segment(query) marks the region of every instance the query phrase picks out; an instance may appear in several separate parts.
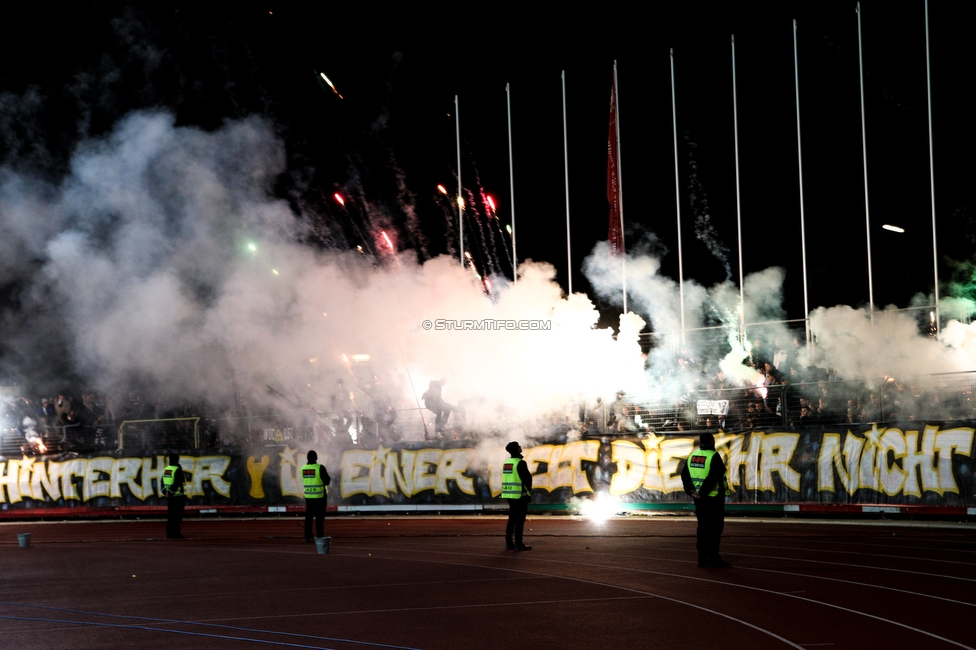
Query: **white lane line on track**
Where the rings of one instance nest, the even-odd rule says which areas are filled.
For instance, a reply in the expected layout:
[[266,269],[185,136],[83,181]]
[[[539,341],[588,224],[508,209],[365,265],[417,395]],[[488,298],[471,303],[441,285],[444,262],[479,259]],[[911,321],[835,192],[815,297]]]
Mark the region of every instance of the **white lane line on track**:
[[[332,642],[350,645],[360,645],[401,650],[420,650],[404,646],[333,637],[241,627],[177,619],[166,619],[133,615],[112,614],[35,604],[0,602],[2,606],[42,610],[73,614],[147,622],[143,625],[107,623],[35,617],[20,617],[0,615],[0,619],[8,619],[22,621],[53,622],[63,623],[74,626],[61,629],[79,629],[79,627],[113,627],[127,629],[153,631],[252,642],[290,647],[318,649],[323,646],[307,646],[295,643],[271,641],[246,637],[238,637],[208,633],[187,631],[155,626],[170,625],[178,625],[210,627],[239,632],[246,632],[276,636],[283,636]],[[53,628],[44,628],[41,632],[48,633]]]
[[[545,605],[555,605],[571,603],[584,603],[648,599],[657,598],[652,594],[638,594],[631,596],[597,597],[587,598],[541,600],[527,601],[507,601],[495,603],[484,603],[385,608],[377,608],[306,613],[284,614],[279,614],[264,616],[228,617],[206,619],[207,622],[222,622],[238,620],[256,620],[298,618],[317,616],[321,617],[355,615],[360,614],[381,614],[446,610],[488,608],[500,608],[514,606]],[[533,578],[546,577],[552,577],[538,574]]]
[[[976,650],[976,648],[904,623],[858,610],[811,598],[774,590],[699,577],[649,570],[552,559],[535,556],[531,557],[521,555],[516,557],[532,562],[536,561],[563,564],[650,574],[716,584],[790,598],[868,618],[902,628],[968,650]],[[684,601],[644,591],[597,581],[533,571],[515,570],[526,573],[541,575],[616,588],[650,595],[705,611],[753,628],[781,640],[794,647],[801,647],[768,630],[751,624],[729,615]],[[470,556],[474,554],[444,551],[432,551],[428,548],[424,552],[428,554],[432,552],[453,555]],[[448,564],[466,566],[484,566],[444,562]],[[441,563],[428,559],[423,561]],[[402,560],[402,557],[388,559]],[[498,556],[479,556],[478,557],[499,557]],[[484,567],[495,569],[500,567]]]
[[[93,621],[79,621],[33,617],[16,617],[0,616],[0,620],[10,619],[20,621],[30,621],[48,623],[54,622],[72,625],[75,629],[92,628],[113,629],[111,628],[135,631],[145,631],[222,640],[241,641],[261,644],[305,649],[310,650],[323,650],[321,645],[314,646],[288,642],[281,642],[245,637],[239,637],[154,627],[142,625],[127,625],[107,623],[101,623]],[[419,650],[417,649],[408,649],[403,646],[393,646],[385,644],[379,647],[394,648],[401,648],[405,650]],[[367,644],[359,641],[360,646]],[[376,646],[380,644],[368,644]]]
[[888,554],[882,554],[865,551],[848,551],[833,549],[813,548],[790,546],[762,545],[758,544],[744,544],[732,541],[723,543],[723,547],[737,547],[756,548],[783,549],[821,553],[841,554],[848,555],[868,555],[872,557],[908,560],[919,562],[929,562],[970,566],[976,567],[976,562],[965,562],[961,561]]
[[[793,557],[785,557],[770,555],[764,555],[741,553],[734,554],[739,557],[746,557],[764,559],[770,559],[817,564],[850,568],[867,569],[880,571],[900,573],[968,582],[976,582],[976,578],[971,578],[935,573],[915,571],[910,570],[851,563],[833,562],[827,561]],[[670,551],[688,551],[684,549],[666,547],[657,547],[661,550]]]
[[[833,539],[828,539],[822,536],[816,536],[816,542],[824,544],[872,547],[878,547],[895,550],[919,550],[942,553],[976,554],[976,550],[936,546],[905,545],[886,543],[850,541],[845,538]],[[950,542],[968,546],[972,545],[970,541],[957,540],[938,540],[938,543],[943,544]],[[723,540],[730,540],[745,539],[745,537],[723,536]],[[905,533],[900,540],[909,539],[918,540]],[[809,537],[803,536],[802,540],[809,541]],[[787,539],[789,538],[777,536],[776,539]]]
[[[575,577],[526,570],[453,562],[437,561],[427,558],[420,560],[406,560],[401,556],[394,558],[382,558],[400,561],[425,562],[436,564],[444,564],[491,570],[507,571],[527,575],[561,579],[595,585],[625,591],[682,605],[737,623],[778,640],[791,647],[803,650],[803,647],[767,629],[732,616],[689,602],[655,593],[623,586]],[[423,553],[436,553],[469,556],[474,554],[439,551],[432,551],[428,548]],[[478,608],[486,605],[464,605],[448,606],[448,608]],[[368,557],[345,551],[342,556],[363,558]],[[385,547],[361,547],[367,549],[397,552]],[[476,557],[499,558],[497,555],[477,555]],[[258,549],[237,549],[252,552],[264,552]],[[428,608],[416,608],[421,610],[444,608],[441,606]],[[399,610],[377,610],[382,612],[401,611]],[[373,609],[359,613],[374,613]],[[278,618],[279,616],[260,617],[263,618]],[[283,615],[282,618],[297,615]],[[216,620],[234,620],[232,619],[212,619]],[[324,611],[323,615],[332,614]],[[490,607],[504,606],[503,604]],[[316,614],[303,614],[307,616]]]
[[[876,584],[797,572],[761,568],[736,565],[736,571],[750,571],[771,573],[789,576],[810,578],[893,592],[955,604],[967,607],[976,607],[976,603],[948,598],[941,596]],[[642,555],[597,553],[600,555],[621,558],[670,562],[675,562],[683,564],[695,564],[693,560],[684,560],[672,558]],[[661,550],[678,550],[684,552],[688,549],[675,549],[661,548]],[[744,557],[765,557],[751,555],[735,554]],[[933,574],[937,577],[941,574]]]
[[736,570],[752,571],[770,573],[796,577],[801,577],[822,580],[863,587],[895,592],[913,596],[931,599],[968,607],[976,607],[976,603],[972,603],[968,602],[920,592],[868,583],[824,576],[820,576],[801,573],[751,567],[745,567],[737,566]]
[[[976,603],[952,599],[930,594],[869,583],[801,573],[751,567],[736,566],[736,570],[743,570],[774,573],[785,575],[811,578],[842,583],[888,591],[937,600],[969,607],[976,607]],[[624,557],[636,559],[675,562],[693,565],[694,561],[683,560],[671,558],[640,555],[634,555],[612,554],[611,557]],[[694,552],[684,548],[677,549],[665,547],[657,547],[661,550],[672,550]],[[768,556],[737,554],[737,556],[759,558],[764,559]],[[942,574],[921,574],[933,577],[947,577]],[[869,569],[878,568],[869,566],[851,565]],[[771,559],[790,559],[771,556]]]

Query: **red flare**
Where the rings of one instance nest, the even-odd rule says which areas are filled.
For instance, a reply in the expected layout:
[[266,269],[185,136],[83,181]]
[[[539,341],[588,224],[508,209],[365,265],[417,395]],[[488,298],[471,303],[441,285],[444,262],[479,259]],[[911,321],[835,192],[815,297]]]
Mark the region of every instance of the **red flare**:
[[338,193],[334,193],[334,197],[336,200],[340,205],[344,206],[344,200],[342,196]]

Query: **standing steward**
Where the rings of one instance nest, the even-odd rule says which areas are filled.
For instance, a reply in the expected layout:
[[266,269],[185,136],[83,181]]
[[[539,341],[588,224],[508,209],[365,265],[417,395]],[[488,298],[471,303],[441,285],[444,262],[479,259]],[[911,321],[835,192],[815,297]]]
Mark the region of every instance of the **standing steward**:
[[505,448],[510,456],[503,465],[502,478],[502,498],[508,500],[510,512],[506,528],[506,549],[520,551],[533,549],[523,543],[523,530],[529,504],[531,500],[532,478],[527,465],[522,456],[522,450],[518,442],[512,441]]
[[162,476],[162,490],[167,499],[167,518],[166,535],[167,539],[185,539],[180,530],[186,501],[185,484],[185,475],[179,463],[180,456],[172,452],[169,456],[169,465],[165,467]]
[[324,519],[327,502],[327,487],[330,483],[331,479],[325,467],[317,462],[317,452],[311,449],[307,454],[307,463],[301,468],[306,506],[304,533],[306,542],[312,542],[312,520],[315,519],[315,531],[317,539],[324,537]]
[[724,509],[727,485],[726,478],[726,467],[721,457],[715,450],[714,436],[710,433],[703,433],[700,437],[699,449],[690,454],[681,474],[684,489],[694,500],[696,517],[698,521],[697,538],[698,567],[731,568],[731,564],[723,560],[719,554],[720,540],[724,527]]

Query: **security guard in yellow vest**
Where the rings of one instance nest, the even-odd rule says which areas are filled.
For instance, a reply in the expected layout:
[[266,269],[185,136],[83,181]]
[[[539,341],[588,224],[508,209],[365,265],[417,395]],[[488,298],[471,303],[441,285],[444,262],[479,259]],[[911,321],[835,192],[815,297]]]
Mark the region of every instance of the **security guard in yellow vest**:
[[312,542],[312,522],[314,517],[316,537],[324,537],[324,518],[327,502],[327,487],[330,483],[331,479],[325,467],[317,462],[317,452],[311,449],[307,454],[307,463],[301,469],[302,479],[306,504],[306,509],[304,531],[306,542]]
[[523,532],[528,506],[531,500],[532,478],[526,463],[522,458],[522,450],[518,442],[512,441],[505,447],[510,456],[503,465],[502,476],[502,498],[509,502],[510,512],[506,528],[506,549],[520,551],[531,550],[532,547],[523,544]]
[[161,480],[163,493],[167,498],[167,520],[166,535],[167,539],[185,539],[180,530],[186,501],[184,472],[179,464],[179,455],[173,452],[169,457],[169,464],[164,468]]
[[731,564],[723,560],[719,554],[720,540],[724,527],[724,507],[726,492],[726,467],[721,457],[715,450],[714,436],[710,433],[703,433],[700,437],[699,449],[690,454],[681,472],[683,486],[685,490],[694,500],[696,517],[698,521],[697,536],[698,567],[731,568]]

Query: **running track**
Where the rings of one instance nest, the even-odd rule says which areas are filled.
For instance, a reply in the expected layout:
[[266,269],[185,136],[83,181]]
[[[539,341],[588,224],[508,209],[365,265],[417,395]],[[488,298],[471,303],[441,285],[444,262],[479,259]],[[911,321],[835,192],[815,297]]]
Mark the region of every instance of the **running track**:
[[[163,520],[0,523],[0,648],[318,648],[351,649],[402,648],[696,648],[823,648],[976,648],[976,529],[975,525],[727,519],[722,554],[736,566],[729,570],[697,568],[692,517],[621,517],[599,524],[571,516],[530,516],[525,537],[533,551],[518,553],[503,550],[504,517],[329,517],[325,523],[333,541],[330,555],[317,555],[313,545],[304,544],[298,518],[205,520],[190,517],[184,524],[185,541],[163,540]],[[32,532],[30,548],[18,548],[16,533]]]

